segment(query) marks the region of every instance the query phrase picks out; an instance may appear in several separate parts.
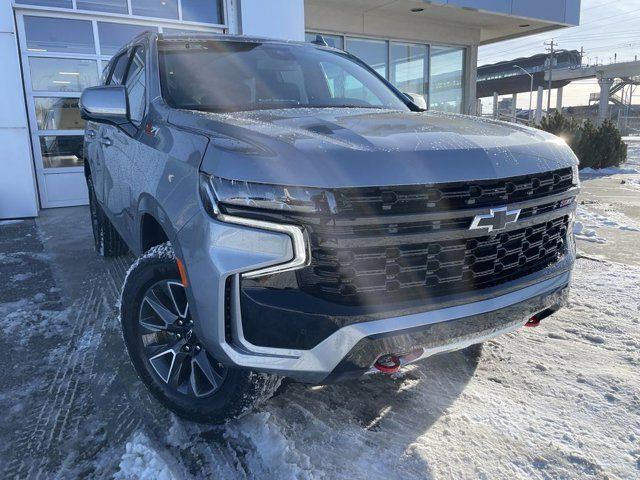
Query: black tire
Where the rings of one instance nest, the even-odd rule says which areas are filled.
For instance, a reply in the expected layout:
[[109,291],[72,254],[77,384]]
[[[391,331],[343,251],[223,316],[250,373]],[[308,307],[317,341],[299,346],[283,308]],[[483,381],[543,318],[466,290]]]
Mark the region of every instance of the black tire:
[[[139,376],[154,397],[164,406],[178,415],[192,421],[219,424],[240,416],[259,403],[271,397],[279,386],[281,378],[271,375],[255,373],[244,369],[225,367],[218,363],[197,343],[191,345],[191,364],[174,354],[178,350],[184,355],[185,345],[176,349],[177,342],[168,348],[174,352],[168,367],[165,379],[151,362],[160,355],[154,353],[166,349],[174,341],[177,333],[169,333],[165,317],[150,336],[154,340],[147,343],[149,327],[155,308],[144,314],[143,308],[149,308],[148,295],[155,295],[152,290],[164,282],[169,282],[169,286],[182,285],[174,253],[169,242],[152,248],[137,260],[129,270],[123,287],[120,305],[123,336],[131,360]],[[187,369],[186,376],[193,375],[195,354],[195,347],[199,347],[197,356],[204,354],[218,372],[216,389],[204,396],[197,397],[192,383],[185,381],[176,387],[167,379],[180,377],[182,373],[172,374],[174,363],[181,362],[177,370]],[[184,323],[192,324],[185,297],[184,318],[189,318]],[[176,296],[172,295],[173,304],[180,313]],[[188,332],[189,342],[193,342],[196,333]],[[157,350],[148,350],[156,348],[155,342],[162,344]],[[187,335],[183,334],[181,342],[185,342]]]
[[87,182],[91,220],[96,252],[100,255],[106,257],[114,257],[122,255],[128,251],[128,247],[120,235],[105,214],[102,208],[97,201],[92,178],[89,174],[87,177]]

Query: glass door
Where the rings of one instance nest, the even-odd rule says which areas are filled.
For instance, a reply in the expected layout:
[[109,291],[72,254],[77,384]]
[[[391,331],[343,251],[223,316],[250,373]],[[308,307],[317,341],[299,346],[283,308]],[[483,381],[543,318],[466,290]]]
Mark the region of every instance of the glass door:
[[[85,123],[80,117],[78,102],[81,93],[84,88],[98,84],[103,70],[111,56],[123,45],[138,34],[147,30],[162,31],[164,25],[157,21],[129,18],[122,15],[101,16],[62,12],[49,9],[39,10],[25,7],[16,10],[16,16],[31,137],[41,205],[44,208],[87,204],[88,200],[84,175],[83,140]],[[225,29],[189,25],[189,29],[222,33]],[[181,27],[180,22],[167,24],[166,29]],[[198,5],[188,0],[182,0],[181,6]],[[109,4],[117,5],[118,1],[94,3],[103,6]],[[86,0],[77,4],[92,6],[92,0]]]

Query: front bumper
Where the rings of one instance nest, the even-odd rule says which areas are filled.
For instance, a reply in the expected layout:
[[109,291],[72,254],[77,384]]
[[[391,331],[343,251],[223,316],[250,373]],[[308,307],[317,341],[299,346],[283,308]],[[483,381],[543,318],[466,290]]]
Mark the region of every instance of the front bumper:
[[425,305],[427,311],[375,319],[366,318],[341,326],[313,347],[305,349],[264,347],[250,343],[244,335],[241,315],[240,274],[291,261],[295,256],[295,249],[290,236],[284,233],[225,223],[212,219],[203,211],[195,216],[178,234],[178,251],[186,267],[190,286],[188,294],[198,336],[212,355],[224,364],[283,375],[303,382],[322,383],[358,376],[367,372],[380,356],[388,354],[400,355],[421,349],[422,353],[411,361],[442,352],[460,349],[516,329],[525,324],[532,315],[549,308],[556,310],[566,303],[572,267],[575,256],[575,246],[572,240],[568,242],[568,251],[562,260],[547,269],[505,284],[499,288],[443,306]]

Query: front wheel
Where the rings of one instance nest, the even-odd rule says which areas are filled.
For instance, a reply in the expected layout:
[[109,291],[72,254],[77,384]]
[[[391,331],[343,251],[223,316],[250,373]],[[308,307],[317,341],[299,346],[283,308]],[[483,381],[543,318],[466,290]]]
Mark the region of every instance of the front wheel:
[[173,412],[192,421],[211,423],[222,423],[243,413],[256,404],[272,396],[281,381],[278,377],[225,366],[220,363],[205,349],[193,330],[193,322],[184,286],[181,281],[173,250],[169,242],[151,249],[136,261],[129,271],[122,290],[121,307],[121,320],[125,344],[132,362],[140,378],[156,399]]

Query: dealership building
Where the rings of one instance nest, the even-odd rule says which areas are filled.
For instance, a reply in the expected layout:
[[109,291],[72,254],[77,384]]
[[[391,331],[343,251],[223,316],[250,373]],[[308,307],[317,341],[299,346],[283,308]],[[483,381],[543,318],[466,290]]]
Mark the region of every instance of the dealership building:
[[580,0],[186,0],[0,0],[0,99],[0,147],[2,151],[0,174],[0,219],[34,217],[44,208],[87,204],[87,194],[83,173],[82,147],[84,122],[78,112],[78,98],[84,88],[98,83],[107,61],[127,41],[145,30],[169,33],[192,31],[251,35],[297,40],[315,40],[320,33],[328,44],[351,52],[365,61],[403,91],[423,94],[430,109],[475,114],[477,49],[479,45],[579,24]]

